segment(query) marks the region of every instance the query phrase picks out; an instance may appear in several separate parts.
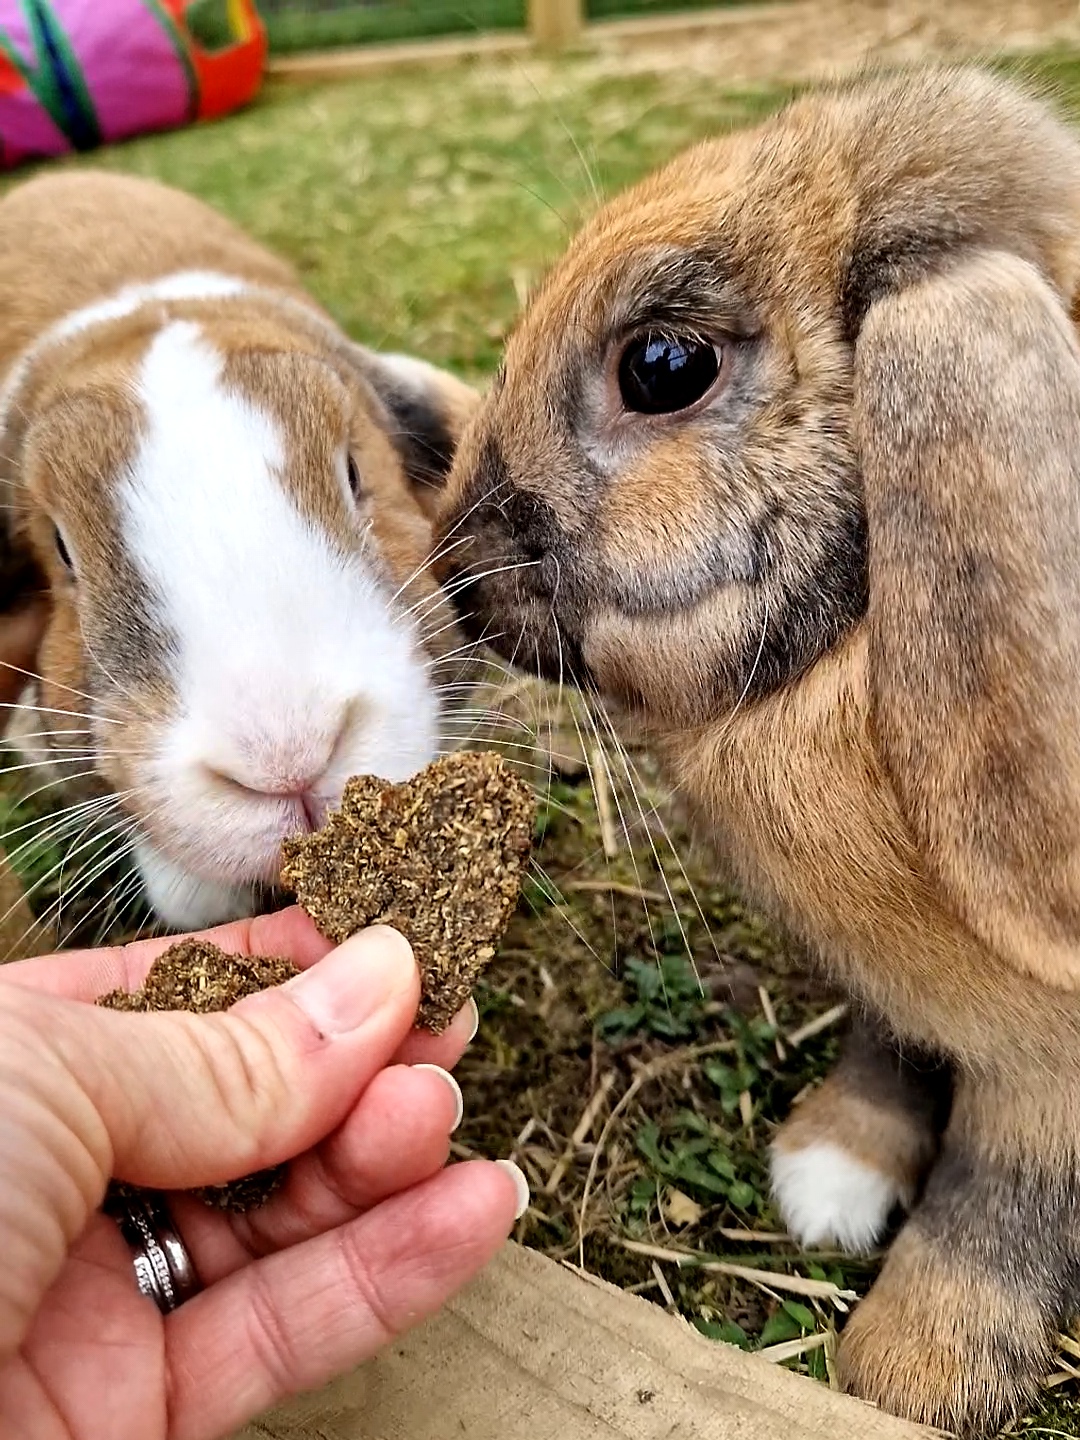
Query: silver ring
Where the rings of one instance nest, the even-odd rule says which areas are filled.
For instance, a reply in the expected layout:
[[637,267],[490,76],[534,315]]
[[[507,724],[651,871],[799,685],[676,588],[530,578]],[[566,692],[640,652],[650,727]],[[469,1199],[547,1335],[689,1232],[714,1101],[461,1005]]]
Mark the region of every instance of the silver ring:
[[155,1192],[129,1189],[125,1186],[114,1186],[106,1200],[105,1210],[115,1220],[132,1251],[136,1282],[141,1293],[154,1300],[162,1314],[168,1314],[202,1289],[194,1264],[173,1223],[163,1196]]

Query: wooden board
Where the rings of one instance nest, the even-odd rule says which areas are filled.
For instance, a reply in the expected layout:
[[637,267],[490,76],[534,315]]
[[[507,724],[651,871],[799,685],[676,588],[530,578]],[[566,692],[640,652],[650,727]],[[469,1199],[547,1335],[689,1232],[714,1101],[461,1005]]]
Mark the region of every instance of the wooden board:
[[924,1440],[934,1432],[892,1419],[864,1404],[732,1347],[709,1341],[656,1305],[576,1273],[532,1251],[510,1243],[478,1280],[436,1317],[372,1363],[317,1394],[299,1399],[242,1431],[234,1440],[537,1440],[832,1440],[838,1436],[869,1440]]
[[314,84],[412,67],[436,68],[475,59],[528,54],[534,47],[528,33],[514,31],[425,41],[382,43],[289,55],[269,59],[266,72],[269,79],[287,83]]

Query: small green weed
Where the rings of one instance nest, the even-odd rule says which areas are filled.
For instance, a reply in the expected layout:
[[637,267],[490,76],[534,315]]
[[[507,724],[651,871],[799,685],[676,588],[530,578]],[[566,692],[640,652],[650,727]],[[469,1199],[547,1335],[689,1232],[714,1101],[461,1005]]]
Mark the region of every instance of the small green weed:
[[566,822],[569,817],[575,819],[574,807],[581,805],[580,787],[571,784],[559,779],[552,779],[543,792],[538,802],[537,813],[534,829],[534,844],[538,846],[557,828]]
[[636,1150],[648,1163],[653,1175],[674,1184],[692,1198],[706,1205],[725,1204],[742,1223],[757,1222],[767,1211],[767,1185],[763,1169],[748,1170],[745,1153],[734,1154],[734,1136],[725,1129],[692,1111],[680,1111],[663,1129],[653,1121],[640,1126],[635,1137]]
[[743,1350],[751,1350],[751,1342],[745,1330],[735,1322],[728,1320],[721,1321],[698,1316],[693,1322],[695,1328],[709,1339],[724,1343],[732,1344]]
[[805,1304],[786,1299],[766,1322],[758,1338],[758,1345],[762,1348],[799,1338],[818,1329],[818,1319]]
[[733,1058],[718,1056],[706,1058],[702,1067],[707,1078],[717,1091],[725,1117],[733,1116],[741,1107],[743,1094],[749,1094],[755,1102],[765,1097],[756,1094],[762,1086],[768,1084],[772,1077],[771,1053],[768,1048],[775,1040],[776,1028],[760,1018],[748,1019],[737,1012],[727,1011],[726,1016],[727,1024],[733,1035],[736,1047]]
[[624,966],[624,982],[632,997],[628,1005],[610,1010],[600,1016],[597,1023],[600,1035],[610,1042],[642,1030],[663,1039],[684,1039],[694,1034],[706,1018],[706,999],[697,975],[683,954],[663,954],[657,960],[627,959]]

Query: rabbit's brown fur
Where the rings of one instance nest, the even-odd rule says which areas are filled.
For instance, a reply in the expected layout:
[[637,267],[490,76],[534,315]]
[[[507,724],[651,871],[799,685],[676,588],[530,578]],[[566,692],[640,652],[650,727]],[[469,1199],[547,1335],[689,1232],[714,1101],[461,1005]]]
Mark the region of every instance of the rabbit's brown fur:
[[[890,1157],[851,1145],[851,1093],[880,1106],[882,1147],[892,1137],[897,1198],[930,1175],[874,1289],[845,1329],[839,1360],[848,1385],[896,1412],[973,1435],[993,1428],[1035,1391],[1055,1326],[1080,1294],[1080,350],[1072,323],[1080,284],[1080,145],[1046,108],[1003,81],[975,71],[947,69],[879,79],[799,101],[757,129],[697,147],[601,211],[551,273],[508,344],[504,368],[457,454],[444,528],[471,538],[459,604],[507,653],[590,687],[636,716],[743,887],[796,932],[861,1002],[879,1033],[947,1057],[954,1085],[943,1135],[937,1098],[898,1066],[888,1037],[838,1073],[776,1147],[807,1148],[819,1133],[864,1168],[887,1173]],[[710,394],[676,414],[640,415],[620,404],[617,365],[624,345],[641,331],[715,341],[722,369]]]

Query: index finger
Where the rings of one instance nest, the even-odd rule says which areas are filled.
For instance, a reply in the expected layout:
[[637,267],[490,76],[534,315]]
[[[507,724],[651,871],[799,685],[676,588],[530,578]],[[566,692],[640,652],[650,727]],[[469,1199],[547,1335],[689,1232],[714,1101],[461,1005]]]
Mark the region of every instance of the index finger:
[[[154,959],[185,936],[163,936],[118,947],[70,951],[0,966],[0,984],[9,983],[74,1000],[92,1001],[112,989],[135,990],[141,985]],[[335,948],[317,930],[311,920],[298,905],[281,911],[242,920],[198,933],[198,938],[207,939],[229,954],[279,956],[289,958],[300,968],[308,968]]]

